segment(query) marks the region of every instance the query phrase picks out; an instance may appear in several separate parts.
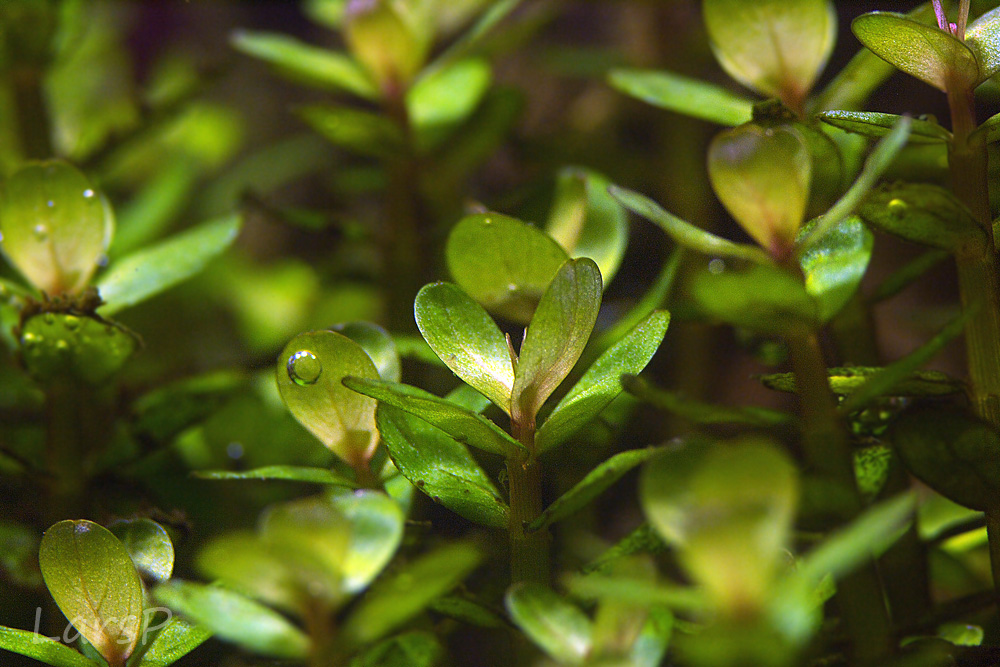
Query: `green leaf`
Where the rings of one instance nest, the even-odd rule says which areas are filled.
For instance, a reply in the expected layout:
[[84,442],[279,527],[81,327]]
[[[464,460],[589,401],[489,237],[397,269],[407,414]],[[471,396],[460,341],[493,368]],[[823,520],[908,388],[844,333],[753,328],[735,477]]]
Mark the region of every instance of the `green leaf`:
[[506,340],[495,323],[481,306],[455,285],[447,283],[433,283],[422,288],[416,297],[414,307],[416,323],[422,334],[435,353],[460,378],[487,397],[506,412],[510,412],[511,393],[514,382],[514,372],[509,349]]
[[651,105],[725,126],[736,126],[750,121],[752,117],[753,101],[715,85],[669,72],[631,69],[615,69],[608,74],[608,82],[615,89]]
[[995,114],[981,124],[970,136],[970,142],[982,137],[985,143],[993,143],[1000,140],[1000,114]]
[[345,378],[344,383],[347,387],[420,418],[443,431],[461,443],[508,458],[513,456],[524,447],[487,418],[469,411],[419,388],[403,384],[357,378]]
[[956,503],[978,511],[995,511],[1000,502],[1000,436],[996,429],[983,421],[955,410],[938,407],[909,410],[896,419],[890,426],[888,437],[908,470],[931,488]]
[[470,625],[486,628],[502,628],[507,626],[505,619],[490,607],[466,595],[458,593],[437,598],[429,607],[433,612]]
[[609,187],[609,192],[628,209],[660,226],[668,235],[681,245],[713,257],[728,257],[747,260],[759,263],[769,263],[769,257],[759,248],[754,246],[734,243],[703,230],[671,214],[650,199],[636,192],[614,185]]
[[537,431],[535,440],[538,451],[544,452],[564,442],[576,432],[597,416],[622,390],[621,377],[627,374],[633,375],[642,371],[649,362],[663,340],[670,320],[670,314],[665,311],[656,311],[648,317],[602,355],[596,361],[557,405]]
[[397,4],[388,0],[372,0],[364,3],[348,3],[344,10],[343,36],[353,56],[365,66],[385,94],[397,87],[407,88],[419,71],[423,68],[432,38],[432,26],[415,11],[415,7]]
[[741,0],[705,0],[703,4],[704,18],[715,56],[727,73],[735,79],[768,97],[779,97],[789,108],[799,108],[825,64],[835,44],[837,18],[833,3],[826,0],[760,0],[748,3]]
[[969,25],[965,32],[965,42],[976,55],[980,70],[980,76],[983,81],[992,77],[1000,71],[1000,8],[994,8],[978,18]]
[[118,324],[95,317],[63,313],[46,313],[33,316],[25,321],[21,327],[21,353],[25,367],[33,377],[43,382],[67,377],[76,379],[92,385],[99,385],[116,373],[140,346],[140,342],[136,335]]
[[32,632],[0,626],[0,648],[41,661],[54,667],[100,667],[99,663],[85,657],[70,647],[55,640]]
[[629,658],[633,667],[657,667],[661,665],[673,633],[674,625],[674,616],[669,609],[655,606],[649,609],[649,615],[639,635],[635,640],[629,652]]
[[252,652],[278,658],[302,660],[310,653],[310,639],[280,614],[233,591],[221,587],[176,580],[156,587],[154,596],[162,603],[208,629],[221,639],[232,642]]
[[489,213],[464,217],[452,230],[446,243],[445,255],[448,268],[458,285],[489,311],[520,323],[528,322],[540,298],[568,256],[554,239],[531,225],[504,215]]
[[354,594],[363,590],[380,574],[395,554],[403,537],[405,516],[399,505],[385,494],[377,491],[364,490],[348,494],[335,495],[331,499],[332,505],[350,522],[350,540],[348,549],[342,565],[343,587],[348,592]]
[[51,526],[43,536],[39,551],[39,563],[46,585],[63,614],[112,666],[121,666],[137,647],[143,613],[143,591],[141,582],[127,549],[111,532],[99,525],[85,520],[72,521],[66,520]]
[[818,306],[806,290],[802,280],[787,271],[774,266],[761,264],[742,271],[725,269],[717,273],[711,269],[697,273],[690,284],[690,291],[699,308],[709,316],[730,324],[761,332],[780,333],[803,323],[813,326],[818,319]]
[[[245,532],[235,532],[216,537],[199,551],[196,562],[198,570],[209,577],[244,595],[289,612],[304,614],[307,609],[307,592],[301,579],[302,574],[312,575],[296,569],[293,562],[283,557],[279,550],[261,540],[258,535]],[[325,580],[320,573],[315,584],[320,588]],[[320,591],[329,594],[329,587]]]
[[112,261],[158,239],[179,216],[192,198],[194,189],[199,183],[202,175],[190,157],[182,154],[172,158],[133,193],[128,202],[118,208],[116,231],[108,254]]
[[591,649],[593,631],[590,620],[581,610],[544,585],[530,582],[521,582],[511,587],[506,594],[506,605],[512,619],[534,643],[544,650],[549,656],[560,663],[583,664]]
[[303,4],[303,11],[309,19],[318,24],[331,29],[338,30],[342,28],[345,8],[349,0],[306,0]]
[[360,155],[378,157],[388,157],[400,151],[405,144],[405,139],[399,127],[386,117],[375,113],[351,108],[322,105],[309,105],[298,110],[298,115],[320,135],[335,145]]
[[195,275],[233,243],[240,230],[241,222],[239,216],[233,216],[209,222],[180,233],[158,244],[135,252],[117,261],[101,276],[96,285],[105,304],[99,310],[102,315],[107,316],[137,304]]
[[[825,323],[837,315],[856,293],[870,261],[874,242],[873,235],[857,217],[852,216],[845,219],[810,244],[798,257],[805,279],[806,292],[817,302],[819,320]],[[808,237],[816,222],[812,222],[801,230],[800,238]]]
[[392,382],[399,382],[401,375],[401,363],[395,340],[384,328],[369,322],[352,322],[333,326],[333,330],[349,338],[360,345],[373,361],[381,379]]
[[193,471],[192,476],[203,479],[226,480],[280,480],[322,484],[352,488],[357,487],[357,482],[329,469],[313,467],[276,465],[243,471]]
[[35,529],[15,522],[0,520],[0,571],[15,584],[26,589],[40,589],[43,583],[38,568],[37,561],[38,547],[40,538]]
[[983,80],[975,54],[967,45],[955,36],[936,27],[923,24],[901,14],[886,12],[872,12],[855,18],[852,24],[852,30],[859,40],[874,53],[899,69],[941,90],[946,93],[949,78],[954,77],[970,86],[974,86]]
[[179,660],[206,641],[212,635],[209,631],[201,626],[192,624],[177,616],[173,616],[167,621],[167,625],[160,629],[153,642],[140,661],[139,667],[168,667]]
[[592,171],[574,167],[561,170],[557,183],[555,198],[545,231],[561,245],[572,258],[589,257],[597,263],[604,281],[605,288],[617,272],[625,252],[628,241],[628,216],[623,206],[608,193],[609,183],[605,177]]
[[435,635],[429,632],[413,631],[390,638],[380,642],[352,660],[347,667],[433,667],[442,663],[447,653]]
[[80,292],[88,284],[93,273],[110,244],[114,229],[114,215],[106,199],[90,183],[84,174],[63,161],[31,162],[6,178],[0,186],[0,248],[11,263],[34,287],[51,295]]
[[478,57],[449,63],[422,76],[406,94],[406,104],[411,124],[417,134],[418,145],[423,148],[433,147],[448,137],[451,130],[471,116],[482,100],[492,81],[492,72],[488,62]]
[[644,462],[659,451],[656,447],[621,452],[611,457],[592,470],[579,482],[558,498],[525,528],[530,531],[542,530],[570,516],[591,502],[636,466]]
[[117,522],[110,525],[109,529],[122,543],[130,555],[135,566],[140,573],[158,582],[166,581],[171,577],[174,564],[174,548],[168,533],[161,525],[150,519],[139,518]]
[[[891,386],[887,386],[885,395],[900,396],[940,396],[954,394],[964,390],[964,384],[939,371],[914,371],[896,376]],[[827,368],[830,388],[833,393],[841,396],[852,394],[868,383],[870,379],[883,373],[887,368],[877,367],[852,366]],[[794,373],[780,373],[760,376],[761,382],[770,389],[793,393],[797,391]]]
[[771,428],[788,425],[794,422],[792,415],[784,412],[753,406],[739,406],[735,407],[712,404],[699,401],[684,396],[678,392],[670,392],[657,387],[644,378],[627,376],[622,378],[622,384],[627,391],[640,400],[661,409],[675,414],[692,423],[705,425],[722,424],[735,424],[759,428]]
[[600,308],[602,288],[601,274],[596,264],[587,258],[566,261],[544,294],[527,329],[519,354],[511,398],[511,414],[514,419],[525,417],[533,420],[539,409],[555,389],[566,377],[581,355],[593,329]]
[[374,421],[376,402],[349,389],[341,383],[346,375],[378,379],[378,372],[367,353],[355,342],[343,335],[330,331],[316,331],[301,334],[288,343],[279,358],[277,370],[277,382],[282,399],[295,418],[328,448],[355,468],[364,465],[372,455],[377,445],[377,434]]
[[[873,112],[833,110],[821,113],[816,116],[820,120],[832,126],[850,133],[858,134],[870,138],[880,138],[886,136],[903,117],[897,115]],[[951,139],[951,133],[934,120],[912,119],[911,132],[909,141],[914,144],[937,143],[948,143]]]
[[643,522],[640,526],[613,545],[596,558],[581,569],[583,575],[598,572],[606,572],[622,559],[640,553],[646,553],[655,554],[664,551],[666,547],[663,541],[648,522]]
[[379,406],[377,415],[379,430],[395,464],[402,474],[421,491],[454,512],[474,522],[493,528],[506,528],[508,521],[508,507],[490,479],[471,456],[465,446],[435,427],[420,419],[385,404]]
[[479,550],[469,543],[459,542],[448,544],[420,557],[390,576],[382,578],[359,603],[345,623],[342,631],[345,641],[353,645],[364,645],[381,638],[418,614],[434,600],[452,590],[479,565],[483,558]]
[[910,241],[952,252],[963,248],[980,246],[986,242],[985,233],[964,204],[948,191],[943,188],[929,184],[894,183],[883,185],[869,194],[858,210],[858,215],[869,224],[880,230]]
[[240,373],[223,369],[159,385],[133,402],[129,409],[134,416],[134,430],[143,437],[155,443],[167,443],[183,431],[216,412],[240,390],[245,387],[245,379]]
[[322,88],[347,91],[368,100],[377,100],[379,96],[377,89],[366,71],[353,59],[341,53],[310,45],[284,34],[271,32],[237,31],[230,41],[237,50],[266,62],[297,82],[313,85]]

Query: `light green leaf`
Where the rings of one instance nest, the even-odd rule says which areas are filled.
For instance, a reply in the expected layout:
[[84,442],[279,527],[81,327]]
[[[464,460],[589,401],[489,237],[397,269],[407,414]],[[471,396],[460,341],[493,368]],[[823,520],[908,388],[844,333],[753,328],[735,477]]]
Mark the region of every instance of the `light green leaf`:
[[728,406],[706,403],[684,396],[677,392],[666,391],[655,386],[646,379],[639,377],[627,376],[621,379],[625,390],[637,398],[658,408],[675,414],[695,424],[735,424],[760,428],[773,428],[794,423],[794,417],[786,412],[751,406]]
[[400,357],[393,337],[382,327],[369,322],[352,322],[333,326],[333,330],[349,338],[360,345],[373,361],[381,379],[392,382],[399,382],[401,375]]
[[982,136],[985,143],[993,143],[1000,140],[1000,114],[995,114],[982,123],[970,136],[970,141],[975,140]]
[[506,626],[506,622],[504,618],[490,607],[466,594],[460,592],[438,598],[428,607],[436,613],[469,625],[486,628],[502,628]]
[[178,155],[159,168],[130,198],[128,202],[118,208],[115,234],[107,255],[114,260],[158,239],[177,218],[192,197],[193,190],[199,184],[201,173],[188,155]]
[[657,667],[662,664],[672,636],[674,627],[674,616],[669,609],[658,606],[650,608],[647,620],[631,648],[629,655],[632,667]]
[[158,631],[152,644],[142,657],[138,667],[168,667],[206,641],[212,635],[209,631],[201,626],[192,624],[177,616],[173,616],[167,621],[167,625]]
[[508,458],[514,456],[523,446],[488,419],[423,390],[409,385],[357,378],[345,378],[344,383],[349,388],[407,412],[428,422],[462,443]]
[[665,71],[618,69],[609,72],[608,79],[611,86],[624,93],[651,105],[725,126],[736,126],[751,121],[754,101],[712,84]]
[[488,90],[492,80],[492,72],[488,61],[477,58],[453,62],[428,72],[419,79],[407,93],[406,104],[411,124],[417,133],[418,145],[424,148],[433,147],[446,138],[454,127],[464,121],[474,112]]
[[964,248],[982,246],[986,241],[985,233],[966,206],[950,192],[938,186],[927,184],[894,183],[884,185],[869,194],[858,209],[858,215],[873,227],[910,241],[952,252]]
[[[820,120],[836,128],[870,138],[880,138],[886,136],[903,117],[893,114],[859,111],[845,111],[835,110],[821,113],[816,116]],[[933,143],[948,143],[951,139],[951,133],[934,120],[912,119],[909,141],[914,144]]]
[[514,372],[509,349],[506,340],[495,323],[481,306],[457,286],[447,283],[435,283],[426,286],[417,294],[414,306],[416,323],[422,334],[435,353],[460,378],[487,397],[506,412],[510,412],[511,393],[514,382]]
[[211,631],[220,639],[227,640],[253,652],[278,658],[302,660],[310,653],[310,641],[308,637],[279,614],[235,592],[221,587],[176,580],[158,586],[155,590],[155,597],[162,603]]
[[377,444],[377,434],[374,422],[375,401],[346,388],[341,381],[346,375],[378,379],[378,372],[367,353],[356,343],[345,336],[331,331],[316,331],[301,334],[288,343],[278,360],[277,381],[281,397],[295,418],[332,451],[354,468],[365,465],[373,453]]
[[462,219],[451,231],[446,246],[445,255],[449,271],[460,287],[489,311],[520,323],[529,321],[539,299],[568,256],[556,241],[540,230],[519,220],[498,213],[472,215]]
[[591,650],[593,629],[590,621],[580,609],[544,585],[530,582],[522,582],[510,587],[505,598],[507,608],[513,620],[535,644],[542,648],[551,657],[560,663],[582,664]]
[[260,539],[258,535],[246,532],[235,532],[216,537],[199,551],[196,563],[199,571],[211,578],[244,595],[289,612],[300,614],[306,613],[308,595],[301,579],[302,571],[297,571],[292,562],[284,558],[279,551]]
[[770,263],[769,257],[761,249],[755,246],[734,243],[703,230],[671,214],[650,199],[636,192],[617,186],[611,186],[608,191],[627,208],[637,214],[655,223],[679,244],[712,257],[731,257],[759,263]]
[[342,635],[349,644],[360,646],[374,641],[394,630],[420,612],[436,599],[452,590],[481,563],[483,556],[477,548],[468,543],[458,542],[448,544],[422,556],[390,576],[381,579],[358,605],[343,626]]
[[782,333],[793,327],[806,323],[812,325],[818,321],[818,306],[806,290],[801,278],[775,266],[760,264],[745,270],[724,270],[718,273],[708,270],[696,274],[690,285],[691,294],[698,306],[705,314],[727,323],[760,332]]
[[936,27],[923,24],[901,14],[886,12],[873,12],[857,17],[852,24],[852,30],[859,40],[874,53],[899,69],[941,90],[946,93],[949,78],[954,77],[970,86],[977,84],[983,80],[976,56],[970,48],[955,36]]
[[232,38],[232,44],[238,50],[268,63],[293,80],[322,88],[347,91],[368,100],[377,100],[379,96],[377,89],[365,70],[356,61],[344,54],[310,45],[282,33],[247,31],[237,31]]
[[609,182],[605,177],[593,171],[572,167],[560,171],[556,189],[555,200],[550,212],[546,232],[561,245],[572,258],[588,257],[594,260],[601,272],[605,289],[618,270],[628,243],[628,216],[623,206],[608,193]]
[[344,10],[349,0],[306,0],[303,4],[303,11],[312,21],[325,27],[338,30],[342,27]]
[[102,194],[93,187],[83,173],[63,161],[31,162],[6,178],[0,186],[0,248],[11,263],[34,287],[51,295],[80,292],[88,284],[93,273],[110,244],[114,228],[114,217],[110,206]]
[[[896,375],[892,385],[883,385],[887,395],[898,396],[943,396],[964,391],[964,383],[938,371],[913,371],[906,374]],[[882,374],[888,368],[876,367],[853,366],[828,368],[828,381],[832,392],[839,396],[850,395],[866,385],[872,378]],[[794,373],[780,373],[760,376],[761,383],[770,389],[793,393],[797,391]]]
[[537,431],[535,440],[538,451],[543,452],[564,442],[577,431],[597,416],[622,390],[621,377],[628,374],[633,375],[642,371],[655,353],[664,337],[671,317],[666,311],[658,311],[653,313],[603,354],[597,360],[558,404]]
[[0,626],[0,648],[9,651],[35,659],[55,667],[101,667],[98,662],[90,660],[68,646],[48,637],[27,631]]
[[723,68],[735,79],[768,97],[779,97],[790,109],[799,107],[825,65],[835,43],[837,20],[833,3],[826,0],[760,0],[753,2],[738,0],[704,0],[703,5],[704,16],[713,51]]
[[387,117],[371,112],[351,108],[322,105],[310,105],[299,109],[298,114],[305,122],[323,137],[335,145],[361,155],[379,157],[388,157],[400,151],[405,144],[405,139],[400,128]]
[[137,647],[143,613],[143,591],[141,581],[130,556],[124,545],[107,529],[89,521],[61,521],[47,530],[42,539],[39,551],[39,563],[45,583],[63,614],[112,666],[121,666]]
[[975,54],[980,68],[980,76],[983,81],[992,77],[1000,70],[1000,8],[994,8],[978,18],[969,25],[965,32],[965,41]]
[[135,252],[117,261],[101,276],[96,285],[105,304],[98,310],[102,315],[107,316],[137,304],[187,279],[201,271],[207,264],[231,245],[239,232],[242,223],[238,215],[206,223],[178,234],[158,244]]
[[591,502],[633,468],[647,460],[660,450],[651,447],[646,449],[631,450],[614,455],[589,472],[583,479],[562,495],[543,511],[541,515],[525,528],[530,531],[542,530],[570,516]]
[[357,487],[357,482],[329,469],[313,467],[277,465],[242,471],[193,471],[192,476],[203,479],[226,480],[280,480],[322,484],[352,488]]
[[158,582],[166,581],[171,577],[174,564],[174,548],[168,533],[161,525],[150,519],[140,518],[116,522],[108,527],[111,531],[122,543],[129,553],[136,568],[143,574]]
[[352,660],[347,667],[434,667],[442,663],[447,653],[435,635],[429,632],[414,631],[401,634],[380,642]]
[[527,329],[517,363],[511,401],[511,414],[514,419],[534,419],[542,405],[568,374],[579,358],[591,334],[600,308],[602,288],[601,274],[596,264],[587,258],[566,261],[544,294]]
[[349,593],[354,594],[363,590],[379,575],[395,554],[403,537],[405,515],[399,505],[384,493],[368,490],[346,494],[339,494],[331,497],[332,504],[350,523],[350,538],[348,550],[342,565],[343,587]]
[[493,528],[506,528],[508,521],[508,507],[490,479],[469,453],[466,447],[432,425],[397,408],[382,404],[377,413],[379,429],[393,461],[402,474],[421,491],[454,512],[474,522]]
[[95,317],[61,313],[46,313],[30,317],[21,325],[20,336],[22,358],[26,368],[33,377],[43,382],[68,377],[93,385],[100,385],[118,371],[139,347],[140,342],[136,335],[120,325]]
[[[825,323],[837,315],[856,293],[870,261],[874,242],[872,234],[858,217],[850,216],[808,246],[798,257],[805,279],[805,289],[817,303],[819,320]],[[807,238],[816,222],[812,222],[800,231],[800,238]]]

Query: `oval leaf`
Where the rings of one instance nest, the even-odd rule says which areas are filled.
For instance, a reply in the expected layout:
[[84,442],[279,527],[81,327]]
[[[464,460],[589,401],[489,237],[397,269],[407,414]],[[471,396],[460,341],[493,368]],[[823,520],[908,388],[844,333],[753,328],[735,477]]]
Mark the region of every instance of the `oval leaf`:
[[150,519],[142,518],[117,522],[108,528],[123,544],[129,553],[136,568],[143,574],[155,581],[166,581],[171,577],[174,564],[174,549],[170,537],[161,525]]
[[206,641],[212,635],[209,631],[201,626],[193,624],[177,616],[173,616],[166,622],[166,626],[159,630],[149,648],[143,655],[140,663],[141,667],[168,667]]
[[348,667],[434,667],[443,663],[447,652],[433,633],[421,631],[414,631],[392,637],[373,646],[351,661]]
[[111,242],[114,226],[113,213],[108,203],[80,171],[61,161],[30,163],[7,178],[0,187],[0,248],[12,264],[38,289],[51,295],[78,292],[86,286]]
[[498,490],[463,445],[429,423],[391,406],[383,404],[378,409],[377,417],[380,432],[395,465],[405,477],[421,491],[454,512],[474,522],[490,527],[504,529],[508,522],[508,509]]
[[139,347],[140,342],[136,335],[118,324],[95,317],[65,313],[46,313],[30,317],[21,328],[21,354],[25,366],[34,378],[43,382],[69,377],[93,385],[100,385],[118,371]]
[[984,232],[966,206],[947,190],[930,184],[897,183],[884,185],[870,193],[859,208],[858,214],[866,222],[878,229],[913,242],[953,252],[967,246],[980,246],[987,241]]
[[384,328],[369,322],[350,322],[332,327],[333,330],[349,338],[360,345],[369,356],[375,365],[381,379],[392,382],[399,382],[401,375],[401,363],[395,340]]
[[[820,120],[836,128],[870,138],[882,138],[890,133],[902,117],[894,114],[857,111],[844,111],[836,110],[822,113],[817,116]],[[909,141],[914,144],[945,143],[951,141],[951,133],[934,120],[912,119]]]
[[337,146],[365,156],[386,157],[397,153],[406,143],[399,126],[383,115],[351,108],[320,105],[310,105],[300,109],[297,114],[321,136]]
[[108,529],[89,521],[79,520],[58,522],[43,535],[39,551],[39,563],[45,583],[63,614],[113,667],[121,667],[137,646],[143,615],[143,588],[132,560],[124,545]]
[[519,355],[512,394],[511,415],[516,419],[526,418],[533,421],[540,407],[567,375],[580,357],[593,329],[601,304],[602,280],[598,266],[589,258],[568,260],[559,271],[543,296],[527,330]]
[[953,76],[971,86],[980,81],[980,69],[973,51],[955,36],[934,26],[925,25],[903,15],[889,12],[874,12],[857,17],[852,24],[852,30],[859,40],[874,53],[899,69],[937,88],[943,92],[947,91],[949,77]]
[[277,381],[282,399],[297,420],[338,456],[356,468],[366,463],[373,453],[378,442],[374,421],[376,402],[345,387],[342,383],[343,377],[352,376],[378,379],[378,372],[370,358],[358,344],[343,335],[329,331],[318,331],[301,334],[288,343],[278,360]]
[[623,375],[634,375],[642,371],[655,353],[664,338],[671,316],[665,311],[658,311],[653,313],[597,359],[563,399],[557,405],[536,433],[536,445],[540,453],[562,443],[593,419],[616,397],[622,392],[621,379]]
[[817,319],[817,304],[807,292],[801,279],[775,266],[757,265],[743,271],[723,269],[720,273],[712,269],[697,273],[690,285],[690,291],[699,308],[708,315],[727,323],[748,328],[755,331],[781,333],[804,322],[815,323]]
[[492,79],[492,73],[489,63],[483,59],[474,58],[448,63],[439,68],[433,69],[419,79],[406,95],[406,104],[410,121],[417,134],[418,145],[422,148],[433,147],[445,139],[456,126],[467,119],[475,110],[488,90]]
[[984,81],[994,76],[1000,69],[1000,6],[987,12],[970,24],[965,33],[965,40],[976,55],[980,69],[980,79]]
[[90,660],[70,647],[51,638],[32,632],[0,626],[0,648],[9,651],[38,660],[54,667],[100,667],[100,663]]
[[608,80],[611,86],[624,93],[654,106],[722,125],[735,126],[748,122],[752,119],[753,101],[718,86],[665,71],[650,71],[627,69],[616,69],[609,73]]
[[[845,219],[811,243],[798,258],[805,278],[805,289],[817,304],[819,321],[826,322],[834,317],[856,293],[871,258],[874,242],[872,234],[859,218],[852,216]],[[800,238],[806,238],[816,223],[810,223],[800,232]]]
[[539,299],[568,256],[555,240],[533,226],[508,216],[491,213],[469,216],[462,219],[450,233],[445,250],[446,261],[451,275],[462,289],[491,312],[521,323],[529,321]]
[[399,505],[393,500],[381,492],[366,490],[348,494],[335,495],[330,499],[333,505],[350,523],[350,543],[342,566],[343,586],[347,592],[353,594],[365,589],[381,572],[393,557],[400,545],[403,535],[405,517]]
[[540,647],[551,657],[561,663],[582,664],[591,650],[593,629],[590,621],[582,611],[546,586],[529,582],[522,582],[511,587],[506,594],[506,605],[513,621]]
[[421,289],[416,298],[414,306],[416,322],[423,336],[436,355],[460,378],[487,397],[506,412],[510,413],[510,399],[514,381],[514,370],[506,340],[495,323],[481,306],[455,285],[447,283],[434,283]]

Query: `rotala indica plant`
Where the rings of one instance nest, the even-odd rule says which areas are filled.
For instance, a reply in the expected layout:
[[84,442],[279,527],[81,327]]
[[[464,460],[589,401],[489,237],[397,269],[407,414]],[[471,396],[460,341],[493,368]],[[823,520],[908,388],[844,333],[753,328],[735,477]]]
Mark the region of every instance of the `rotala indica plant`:
[[1000,288],[996,250],[1000,8],[995,0],[895,3],[863,16],[832,0],[692,0],[592,3],[461,0],[319,0],[263,5],[6,0],[0,4],[0,585],[0,664],[69,667],[263,666],[386,667],[581,665],[592,667],[986,666],[1000,663]]

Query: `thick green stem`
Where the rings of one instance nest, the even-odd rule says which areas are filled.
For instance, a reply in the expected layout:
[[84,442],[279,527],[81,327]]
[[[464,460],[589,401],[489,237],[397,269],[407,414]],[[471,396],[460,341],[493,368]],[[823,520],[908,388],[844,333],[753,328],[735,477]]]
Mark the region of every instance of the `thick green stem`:
[[57,382],[48,387],[46,394],[46,427],[47,455],[50,465],[49,505],[47,509],[47,521],[49,525],[64,519],[77,517],[83,508],[82,499],[86,482],[83,461],[85,450],[80,424],[87,416],[82,414],[81,400],[86,390],[72,382]]
[[542,497],[541,468],[535,456],[534,437],[534,419],[527,423],[520,423],[515,420],[513,427],[515,437],[525,446],[528,454],[509,458],[507,464],[510,514],[508,527],[510,543],[511,573],[511,582],[529,581],[548,583],[550,575],[549,550],[549,536],[546,530],[527,532],[524,527],[542,513]]

